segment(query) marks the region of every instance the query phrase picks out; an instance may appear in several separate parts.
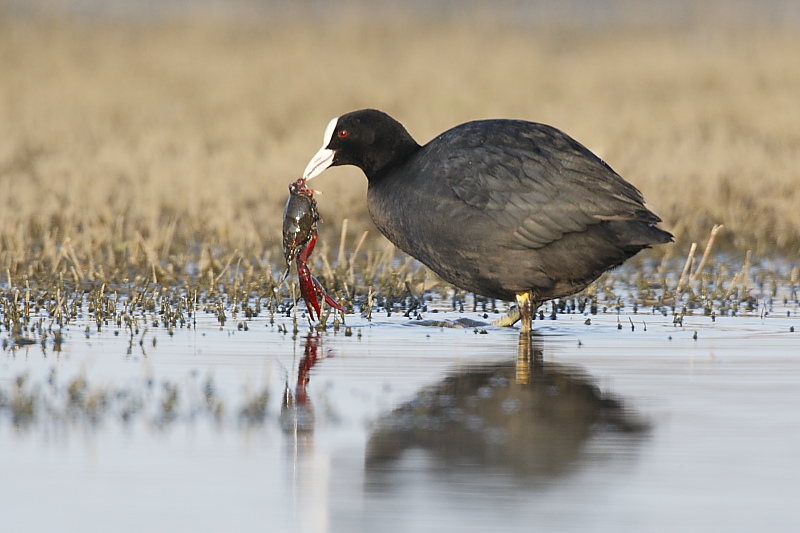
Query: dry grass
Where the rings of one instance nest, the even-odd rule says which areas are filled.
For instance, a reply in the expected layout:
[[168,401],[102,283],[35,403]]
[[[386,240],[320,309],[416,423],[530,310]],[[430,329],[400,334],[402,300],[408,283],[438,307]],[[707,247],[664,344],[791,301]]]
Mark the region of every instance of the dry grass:
[[[15,277],[41,271],[82,277],[140,266],[167,270],[209,257],[265,258],[278,247],[287,184],[296,178],[320,142],[322,131],[330,117],[361,107],[380,107],[400,119],[420,142],[465,120],[488,117],[517,117],[549,123],[563,129],[604,157],[616,170],[639,187],[681,242],[703,241],[714,223],[725,224],[717,245],[795,256],[800,248],[800,67],[800,34],[768,28],[749,32],[703,28],[647,32],[543,33],[489,25],[390,25],[376,29],[359,24],[331,27],[294,23],[199,21],[176,23],[65,22],[30,19],[0,22],[0,250],[0,268]],[[318,201],[325,221],[323,243],[335,248],[341,218],[349,218],[352,238],[371,227],[363,199],[367,181],[354,169],[332,169],[314,185],[325,193]]]

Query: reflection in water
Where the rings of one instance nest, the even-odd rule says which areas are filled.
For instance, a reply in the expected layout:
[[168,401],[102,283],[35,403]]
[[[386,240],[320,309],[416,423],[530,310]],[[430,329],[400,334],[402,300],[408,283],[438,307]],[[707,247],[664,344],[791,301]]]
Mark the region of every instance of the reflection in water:
[[542,361],[541,338],[520,336],[517,361],[470,367],[446,378],[438,384],[420,391],[414,399],[404,404],[380,421],[367,444],[366,463],[368,470],[379,471],[389,462],[400,457],[406,449],[422,448],[438,458],[444,467],[486,466],[507,469],[518,475],[555,475],[570,471],[580,457],[581,451],[591,436],[602,433],[638,436],[646,430],[646,425],[617,399],[601,392],[590,377],[564,365]]
[[318,333],[309,333],[304,340],[304,354],[298,365],[296,383],[293,392],[287,380],[281,407],[280,421],[282,430],[286,434],[289,456],[288,462],[292,505],[290,511],[294,519],[298,521],[300,531],[319,532],[328,531],[329,515],[328,489],[329,485],[330,460],[326,455],[313,452],[313,433],[315,422],[314,409],[309,397],[307,388],[310,380],[310,370],[323,358],[319,357],[320,341]]
[[[500,514],[505,496],[517,495],[521,484],[559,483],[566,474],[582,471],[596,460],[603,462],[616,454],[602,446],[607,441],[622,452],[639,444],[648,427],[619,400],[600,390],[592,378],[568,366],[544,361],[540,337],[521,337],[516,358],[504,363],[477,365],[465,368],[418,392],[414,398],[378,421],[366,444],[366,463],[334,460],[326,447],[316,448],[314,442],[315,415],[308,393],[310,373],[324,358],[318,333],[302,338],[303,352],[292,388],[287,384],[281,411],[281,425],[286,436],[288,494],[291,502],[285,509],[304,531],[392,530],[382,523],[388,517],[401,517],[413,505],[419,517],[441,512],[441,506],[459,505],[460,497],[478,493],[483,497],[485,488],[490,488]],[[423,450],[424,460],[413,453],[398,461],[410,449]],[[381,521],[381,527],[363,527],[375,520]],[[446,473],[445,486],[439,485],[441,473]],[[614,437],[605,442],[602,435]],[[324,439],[324,431],[315,437]]]
[[305,339],[304,348],[304,355],[298,366],[296,386],[293,394],[287,380],[282,403],[280,420],[283,431],[298,438],[313,431],[315,420],[314,411],[307,392],[307,388],[310,378],[310,371],[318,361],[319,339],[319,333],[309,333]]

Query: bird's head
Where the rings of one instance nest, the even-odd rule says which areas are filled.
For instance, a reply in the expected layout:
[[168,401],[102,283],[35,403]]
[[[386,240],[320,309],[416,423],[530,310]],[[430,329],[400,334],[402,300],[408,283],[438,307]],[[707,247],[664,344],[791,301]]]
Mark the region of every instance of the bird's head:
[[372,109],[364,109],[346,114],[331,120],[324,131],[322,146],[307,165],[302,177],[309,180],[317,176],[330,166],[351,165],[359,167],[365,174],[369,180],[377,179],[393,167],[402,164],[402,162],[420,147],[401,124],[384,112]]

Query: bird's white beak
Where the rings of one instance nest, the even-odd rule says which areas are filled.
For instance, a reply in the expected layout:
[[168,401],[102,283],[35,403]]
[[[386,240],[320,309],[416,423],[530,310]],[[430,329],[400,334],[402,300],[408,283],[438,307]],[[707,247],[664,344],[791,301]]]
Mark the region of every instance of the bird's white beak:
[[327,148],[331,141],[339,118],[335,116],[328,124],[323,135],[323,143],[321,148],[313,157],[306,167],[303,174],[303,179],[309,180],[319,175],[332,164],[335,153],[333,150]]
[[305,180],[309,180],[317,176],[330,166],[333,161],[335,151],[323,147],[313,157],[304,170],[303,177]]

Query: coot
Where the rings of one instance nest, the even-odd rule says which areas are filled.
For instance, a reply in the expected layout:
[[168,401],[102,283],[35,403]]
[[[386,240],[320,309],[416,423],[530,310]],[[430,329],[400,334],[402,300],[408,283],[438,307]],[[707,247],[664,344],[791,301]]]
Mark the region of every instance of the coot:
[[367,200],[369,211],[376,226],[396,246],[428,266],[443,279],[467,291],[497,299],[516,300],[522,316],[522,329],[528,330],[537,305],[546,300],[568,296],[586,287],[606,270],[617,266],[644,248],[672,241],[672,234],[655,227],[662,220],[645,206],[641,193],[583,145],[557,129],[540,123],[502,119],[473,121],[451,128],[421,147],[398,121],[378,110],[364,109],[333,118],[324,130],[323,145],[304,170],[304,178],[312,179],[330,166],[355,165],[363,171],[369,182]]

